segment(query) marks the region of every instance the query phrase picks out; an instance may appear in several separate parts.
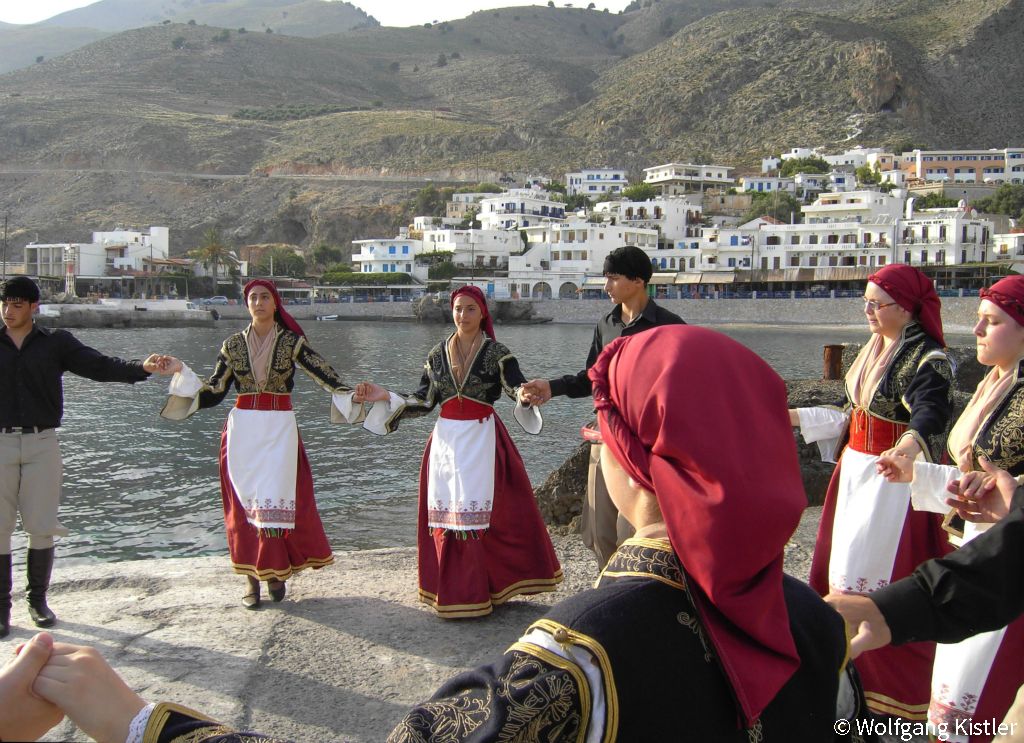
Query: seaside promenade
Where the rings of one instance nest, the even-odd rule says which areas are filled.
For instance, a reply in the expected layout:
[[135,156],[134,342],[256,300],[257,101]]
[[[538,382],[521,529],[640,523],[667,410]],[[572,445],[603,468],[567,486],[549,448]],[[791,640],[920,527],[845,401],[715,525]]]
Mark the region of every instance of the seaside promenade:
[[[297,741],[342,741],[346,743],[381,743],[411,705],[428,697],[444,679],[499,655],[553,603],[590,586],[596,576],[595,561],[576,535],[553,537],[566,577],[557,593],[513,600],[484,619],[442,621],[417,601],[415,548],[385,549],[337,554],[335,564],[317,572],[306,571],[289,581],[288,600],[252,611],[241,606],[244,580],[231,572],[227,556],[68,565],[57,561],[50,602],[60,618],[52,633],[59,641],[95,645],[132,686],[150,701],[171,701],[196,708],[229,725],[255,729]],[[806,579],[820,509],[809,509],[786,552],[787,572]],[[0,642],[0,651],[8,652],[33,634],[20,596],[16,597],[11,636]],[[82,741],[86,738],[66,720],[42,740]]]

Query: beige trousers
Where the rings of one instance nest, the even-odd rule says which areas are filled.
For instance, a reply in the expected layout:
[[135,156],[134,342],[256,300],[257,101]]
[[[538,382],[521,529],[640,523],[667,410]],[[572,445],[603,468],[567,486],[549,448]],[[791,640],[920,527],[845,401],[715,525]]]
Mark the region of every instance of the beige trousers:
[[23,530],[29,534],[29,548],[44,549],[54,546],[54,536],[66,536],[68,532],[59,522],[57,516],[61,497],[62,465],[56,429],[34,434],[0,434],[0,554],[11,554],[11,539],[20,513]]
[[600,460],[602,445],[597,443],[591,444],[586,502],[583,507],[581,517],[581,537],[585,545],[595,553],[599,570],[603,569],[612,555],[620,544],[633,535],[634,529],[625,518],[621,516],[608,494],[601,468]]

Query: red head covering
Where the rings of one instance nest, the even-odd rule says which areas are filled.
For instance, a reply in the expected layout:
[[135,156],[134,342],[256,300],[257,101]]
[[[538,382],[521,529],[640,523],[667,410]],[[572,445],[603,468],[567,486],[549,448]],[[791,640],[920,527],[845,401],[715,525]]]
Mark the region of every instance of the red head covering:
[[478,287],[468,285],[461,287],[451,294],[451,307],[454,308],[454,304],[457,297],[464,295],[471,297],[479,306],[482,314],[481,327],[488,336],[493,340],[495,340],[493,325],[486,299],[483,293]]
[[275,320],[287,329],[299,335],[304,337],[305,333],[295,319],[284,309],[281,298],[273,282],[263,279],[254,279],[245,286],[243,292],[244,299],[247,305],[249,293],[258,286],[267,288],[271,293],[274,299],[276,307],[275,314]]
[[672,325],[617,339],[607,346],[589,372],[603,440],[631,478],[657,497],[673,548],[694,588],[693,598],[740,706],[743,720],[749,728],[801,663],[790,630],[782,586],[784,546],[795,530],[806,504],[794,438],[789,424],[785,384],[760,356],[718,332],[693,326]]
[[990,287],[980,291],[980,298],[991,301],[1008,314],[1019,324],[1024,326],[1024,275],[1011,275],[998,281]]
[[902,307],[913,314],[926,334],[945,346],[940,312],[941,302],[935,290],[933,282],[919,270],[905,264],[890,264],[868,277],[868,281],[877,285],[887,293]]

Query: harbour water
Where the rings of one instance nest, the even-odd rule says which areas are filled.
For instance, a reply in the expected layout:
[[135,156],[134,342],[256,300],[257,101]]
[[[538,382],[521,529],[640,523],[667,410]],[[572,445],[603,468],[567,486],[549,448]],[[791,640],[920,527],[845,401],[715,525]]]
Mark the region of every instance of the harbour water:
[[[72,533],[59,544],[62,559],[105,560],[219,554],[226,550],[216,461],[221,428],[228,411],[229,397],[219,408],[203,410],[185,422],[168,422],[157,416],[166,394],[166,378],[155,378],[135,385],[101,384],[65,375],[65,416],[60,435],[65,467],[62,521]],[[294,394],[295,410],[313,471],[318,504],[331,544],[337,550],[414,545],[417,478],[422,449],[437,414],[404,422],[395,434],[379,438],[358,427],[329,424],[329,397],[300,372]],[[401,392],[416,389],[426,352],[449,332],[449,326],[404,323],[304,322],[310,341],[348,381],[373,380]],[[813,378],[821,375],[823,344],[864,341],[864,328],[725,325],[717,327],[762,355],[785,378]],[[193,328],[73,331],[82,341],[112,355],[138,359],[152,352],[179,355],[202,376],[209,373],[222,340],[244,323],[213,328]],[[498,327],[498,338],[516,354],[527,377],[552,377],[581,370],[592,338],[593,325],[554,324]],[[543,408],[545,424],[540,436],[527,435],[511,420],[511,400],[499,401],[498,410],[523,456],[533,483],[537,486],[580,443],[579,428],[591,417],[590,399],[557,398]],[[14,536],[17,552],[24,546],[23,534]]]

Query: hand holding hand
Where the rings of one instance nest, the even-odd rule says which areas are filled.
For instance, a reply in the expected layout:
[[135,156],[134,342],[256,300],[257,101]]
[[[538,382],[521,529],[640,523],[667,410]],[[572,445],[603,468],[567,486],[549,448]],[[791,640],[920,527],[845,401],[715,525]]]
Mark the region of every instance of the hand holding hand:
[[37,694],[61,708],[76,725],[89,736],[100,743],[124,743],[132,720],[145,705],[145,701],[132,691],[94,648],[54,642],[51,656],[36,678],[33,689]]
[[951,481],[947,486],[947,490],[955,497],[946,498],[946,503],[956,510],[959,516],[966,521],[978,523],[992,523],[1000,520],[1008,513],[1018,484],[1016,479],[1006,471],[998,468],[986,458],[980,457],[979,462],[984,472],[970,472],[965,474],[958,480]]
[[180,360],[172,356],[167,355],[151,354],[143,363],[144,370],[150,373],[155,373],[166,376],[181,371],[183,364]]
[[390,399],[390,395],[387,390],[379,385],[368,382],[363,382],[356,385],[353,397],[353,401],[357,403],[370,402],[385,402]]
[[521,387],[520,397],[526,402],[532,405],[541,405],[550,400],[552,396],[549,381],[542,379],[535,379],[524,383]]
[[0,740],[36,740],[62,721],[64,714],[59,708],[34,693],[33,684],[50,657],[53,644],[52,636],[46,633],[39,633],[28,642],[18,648],[17,654],[0,672],[0,698],[4,710],[0,716]]
[[908,483],[913,480],[913,460],[896,449],[892,449],[880,455],[876,468],[877,473],[882,475],[887,481]]
[[883,616],[874,601],[864,595],[830,594],[823,599],[843,617],[851,644],[851,657],[855,658],[863,652],[883,647],[891,642],[891,633]]

